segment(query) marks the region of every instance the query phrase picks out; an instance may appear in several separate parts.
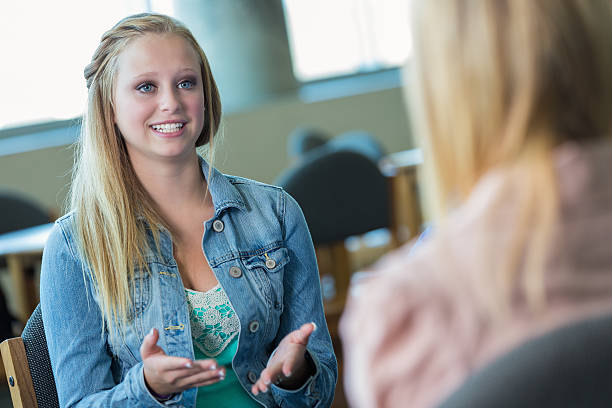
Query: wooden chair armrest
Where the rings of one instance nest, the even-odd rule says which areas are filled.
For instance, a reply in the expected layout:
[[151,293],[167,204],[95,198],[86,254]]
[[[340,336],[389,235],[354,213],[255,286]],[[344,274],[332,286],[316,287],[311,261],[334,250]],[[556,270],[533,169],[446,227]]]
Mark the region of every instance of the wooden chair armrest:
[[21,336],[3,341],[0,345],[0,349],[13,404],[14,408],[38,408],[24,345]]

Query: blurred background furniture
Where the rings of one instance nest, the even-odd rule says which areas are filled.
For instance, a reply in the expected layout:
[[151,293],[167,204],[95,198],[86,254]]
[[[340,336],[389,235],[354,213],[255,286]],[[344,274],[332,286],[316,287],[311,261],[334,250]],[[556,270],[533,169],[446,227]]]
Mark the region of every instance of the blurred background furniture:
[[380,142],[369,132],[361,130],[351,130],[339,134],[330,139],[326,144],[327,147],[336,150],[344,150],[358,152],[369,158],[375,163],[378,163],[386,154],[384,149]]
[[305,126],[299,126],[290,133],[287,140],[287,153],[291,160],[293,161],[297,160],[310,151],[326,144],[330,136],[326,133],[316,128]]
[[318,148],[302,158],[298,165],[289,169],[278,178],[277,183],[296,199],[303,211],[315,245],[322,279],[329,274],[333,279],[333,287],[323,293],[328,306],[337,303],[339,307],[343,306],[350,277],[350,268],[348,255],[344,242],[346,238],[381,228],[391,228],[391,209],[387,181],[374,162],[362,154],[351,151]]
[[[328,308],[343,307],[352,271],[366,267],[384,253],[406,242],[420,232],[422,221],[421,208],[417,185],[417,170],[422,160],[419,150],[386,155],[381,144],[371,133],[360,130],[347,131],[331,138],[316,129],[302,126],[296,129],[289,135],[288,152],[295,157],[293,164],[278,177],[275,184],[283,187],[297,200],[305,214],[317,252],[325,300]],[[367,251],[373,247],[379,247],[374,251]]]
[[427,207],[426,206],[419,191],[418,181],[419,183],[418,172],[423,160],[422,151],[417,148],[389,154],[383,157],[378,163],[382,173],[386,176],[389,181],[390,194],[392,205],[393,223],[396,227],[396,232],[397,238],[400,244],[407,242],[421,231],[425,216],[422,209]]
[[[39,296],[36,280],[36,273],[39,269],[42,251],[52,224],[48,224],[51,216],[40,206],[26,198],[9,191],[0,191],[0,212],[2,216],[0,220],[0,268],[8,267],[9,279],[3,281],[5,292],[0,288],[0,320],[0,341],[13,336],[23,328],[38,302]],[[4,375],[4,371],[0,366],[0,382]]]
[[59,403],[44,331],[44,327],[40,305],[37,305],[21,336],[5,340],[0,344],[0,348],[13,404],[17,408],[59,408]]
[[612,314],[601,317],[590,318],[553,331],[530,341],[502,356],[473,375],[442,404],[439,408],[483,408],[494,407],[498,408],[583,407],[595,408],[612,406],[612,388],[610,381],[612,374]]
[[0,219],[0,234],[1,234],[47,223],[51,220],[48,212],[36,203],[26,198],[7,191],[0,191],[0,212],[3,216]]
[[26,322],[38,302],[38,292],[35,281],[35,273],[40,264],[40,259],[48,233],[49,227],[38,227],[50,223],[51,218],[49,213],[32,201],[10,192],[0,192],[0,214],[4,214],[0,221],[0,267],[8,266],[14,301],[16,308],[15,312],[22,325]]

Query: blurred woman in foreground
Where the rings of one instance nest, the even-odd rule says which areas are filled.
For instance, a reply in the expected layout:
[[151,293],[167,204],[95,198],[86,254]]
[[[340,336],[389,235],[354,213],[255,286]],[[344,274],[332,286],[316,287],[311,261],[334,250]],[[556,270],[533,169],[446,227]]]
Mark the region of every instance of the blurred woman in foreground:
[[612,110],[612,3],[607,0],[579,1],[535,0],[426,0],[414,2],[415,57],[411,69],[414,81],[406,87],[412,98],[412,114],[428,165],[425,187],[430,190],[429,202],[435,204],[436,231],[408,256],[409,245],[378,263],[374,276],[353,289],[341,327],[346,357],[347,391],[353,407],[431,406],[443,401],[469,374],[503,353],[534,336],[585,317],[612,312],[612,182],[612,145],[610,141]]

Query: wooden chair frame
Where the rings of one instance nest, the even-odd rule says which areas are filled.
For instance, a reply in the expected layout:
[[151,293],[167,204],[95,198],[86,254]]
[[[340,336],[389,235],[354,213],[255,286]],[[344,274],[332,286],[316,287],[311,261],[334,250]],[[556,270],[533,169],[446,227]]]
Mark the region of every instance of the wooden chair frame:
[[14,408],[38,408],[38,406],[26,353],[23,341],[21,337],[6,339],[0,345],[0,349],[11,396]]

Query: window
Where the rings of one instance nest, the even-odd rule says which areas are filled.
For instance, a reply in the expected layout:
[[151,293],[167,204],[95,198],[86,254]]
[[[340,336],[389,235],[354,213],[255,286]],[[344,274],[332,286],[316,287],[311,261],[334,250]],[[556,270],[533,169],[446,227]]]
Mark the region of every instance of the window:
[[294,72],[297,79],[304,82],[338,76],[374,71],[402,65],[411,54],[411,39],[409,27],[409,0],[284,0],[285,11],[289,41],[292,55]]
[[97,47],[101,35],[120,19],[130,14],[152,10],[172,15],[171,1],[119,0],[88,1],[76,0],[60,0],[56,1],[6,1],[0,7],[0,51],[4,61],[0,66],[0,87],[3,99],[0,115],[0,129],[47,121],[74,118],[82,114],[86,100],[86,88],[83,71]]

